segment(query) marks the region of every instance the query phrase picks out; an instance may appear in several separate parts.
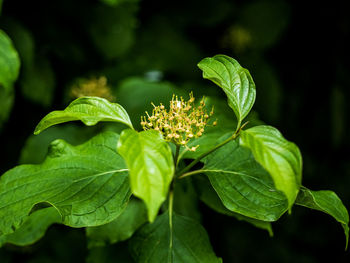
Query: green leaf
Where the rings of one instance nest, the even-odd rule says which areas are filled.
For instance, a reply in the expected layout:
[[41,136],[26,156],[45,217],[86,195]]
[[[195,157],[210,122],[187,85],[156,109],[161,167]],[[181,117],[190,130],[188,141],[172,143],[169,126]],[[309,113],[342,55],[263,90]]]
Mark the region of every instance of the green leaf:
[[[14,98],[14,94],[13,85],[18,76],[20,67],[20,62],[18,54],[13,45],[11,40],[4,31],[0,30],[0,129],[3,122],[7,119],[12,107]],[[0,12],[1,10],[1,2],[0,4]]]
[[148,217],[149,221],[153,222],[161,205],[166,199],[168,191],[174,172],[174,163],[172,153],[170,147],[164,140],[159,132],[152,130],[140,132],[139,133],[130,129],[122,131],[118,145],[118,152],[125,160],[129,169],[131,189],[134,195],[142,199],[145,203],[148,209]]
[[116,103],[112,103],[107,100],[103,98],[95,97],[82,97],[73,101],[65,110],[61,111],[54,111],[45,116],[39,123],[35,129],[34,134],[38,134],[49,127],[58,124],[66,122],[79,120],[83,122],[86,126],[92,126],[96,124],[101,121],[118,122],[122,123],[132,128],[132,124],[128,115],[124,108],[120,105]]
[[295,204],[306,207],[312,209],[318,210],[330,215],[340,223],[343,227],[346,239],[346,250],[348,246],[349,234],[349,215],[347,210],[338,196],[332,191],[325,190],[321,191],[313,191],[308,189],[304,187],[301,187],[295,203]]
[[55,76],[53,71],[51,65],[47,59],[43,58],[38,58],[35,62],[29,66],[24,65],[23,70],[23,74],[20,80],[21,90],[24,96],[28,99],[34,102],[42,105],[48,107],[52,102],[54,94],[55,82]]
[[3,87],[0,84],[0,128],[1,128],[3,124],[8,118],[10,113],[13,106],[14,100],[14,90],[8,91]]
[[110,132],[106,132],[99,135],[79,146],[72,146],[61,140],[57,140],[52,143],[46,160],[41,165],[20,165],[10,170],[0,177],[0,234],[9,234],[19,227],[25,221],[33,207],[37,204],[45,202],[55,207],[61,214],[63,224],[74,227],[96,226],[107,223],[115,219],[124,209],[131,194],[127,171],[123,159],[116,153],[116,146],[120,135]]
[[19,246],[25,246],[30,245],[36,242],[44,236],[46,231],[51,224],[57,223],[61,223],[61,217],[57,210],[53,207],[47,207],[49,208],[44,208],[36,211],[31,214],[25,221],[22,226],[18,228],[15,232],[7,235],[0,236],[0,247],[6,243],[10,243]]
[[301,184],[302,170],[302,158],[298,147],[293,143],[286,140],[276,128],[269,126],[257,126],[240,132],[240,137],[242,145],[248,147],[252,152],[255,158],[270,174],[277,189],[283,192],[287,197],[289,205],[288,207],[291,208],[297,196]]
[[234,217],[239,220],[247,222],[258,228],[265,230],[269,233],[270,236],[274,236],[273,235],[272,227],[270,222],[263,221],[248,217],[242,215],[231,211],[226,208],[221,201],[219,197],[215,191],[210,184],[210,183],[206,176],[196,176],[193,177],[200,199],[209,207],[215,211],[222,214],[229,216]]
[[211,247],[208,236],[204,228],[194,220],[173,213],[172,220],[169,220],[169,215],[167,212],[156,218],[154,223],[146,225],[137,232],[131,240],[131,252],[136,262],[142,263],[146,262],[151,263],[165,262],[172,263],[177,263],[184,262],[189,263],[194,262],[209,263],[222,262],[221,259],[217,258]]
[[45,159],[50,143],[56,139],[60,139],[64,140],[70,144],[75,145],[81,144],[85,142],[92,137],[97,132],[92,129],[86,129],[86,127],[79,126],[75,123],[71,123],[63,126],[55,126],[42,132],[39,136],[34,135],[30,135],[27,139],[21,151],[19,160],[19,164],[38,164],[42,163]]
[[9,93],[12,89],[13,84],[17,78],[19,73],[20,63],[19,57],[17,52],[13,46],[11,39],[7,35],[4,31],[0,30],[0,87],[3,86]]
[[205,164],[200,171],[208,176],[211,184],[217,193],[225,207],[230,211],[252,218],[264,221],[276,221],[287,209],[287,201],[283,193],[275,189],[271,177],[254,158],[252,153],[249,149],[242,147],[235,141],[231,141],[211,154],[204,160]]
[[235,113],[238,120],[238,124],[240,124],[250,111],[255,101],[256,91],[254,82],[248,70],[240,66],[240,64],[234,59],[224,55],[217,55],[211,58],[206,58],[199,62],[198,66],[203,72],[203,78],[210,80],[222,88],[228,98],[228,103]]
[[115,219],[111,222],[107,224],[101,226],[93,227],[86,228],[86,234],[88,238],[88,248],[104,246],[108,244],[112,244],[129,239],[138,228],[147,221],[147,213],[144,204],[140,201],[136,199],[132,199],[128,204],[125,210]]

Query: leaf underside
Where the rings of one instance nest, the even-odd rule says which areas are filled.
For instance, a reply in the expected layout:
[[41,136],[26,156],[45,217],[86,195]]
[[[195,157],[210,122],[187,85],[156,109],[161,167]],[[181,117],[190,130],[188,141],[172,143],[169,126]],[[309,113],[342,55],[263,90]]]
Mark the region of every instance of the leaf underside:
[[115,122],[119,122],[124,124],[132,128],[132,124],[128,115],[124,108],[120,105],[116,103],[112,103],[107,100],[103,98],[95,97],[82,97],[77,99],[70,103],[68,107],[64,110],[60,111],[54,111],[45,116],[39,123],[35,129],[34,134],[38,134],[51,126],[62,123],[79,120],[83,122],[85,125],[90,126],[94,125],[101,121]]

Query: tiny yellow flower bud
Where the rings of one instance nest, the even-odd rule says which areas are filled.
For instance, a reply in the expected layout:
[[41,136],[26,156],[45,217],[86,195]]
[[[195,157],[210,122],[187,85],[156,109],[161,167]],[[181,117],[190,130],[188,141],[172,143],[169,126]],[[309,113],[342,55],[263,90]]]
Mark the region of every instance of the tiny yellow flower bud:
[[191,132],[188,136],[190,138],[192,138],[194,136]]

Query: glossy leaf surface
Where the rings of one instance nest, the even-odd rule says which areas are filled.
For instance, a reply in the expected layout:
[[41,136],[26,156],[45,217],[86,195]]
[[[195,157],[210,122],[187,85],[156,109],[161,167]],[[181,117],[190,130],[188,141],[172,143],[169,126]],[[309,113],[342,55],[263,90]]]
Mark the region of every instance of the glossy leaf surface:
[[221,259],[217,258],[211,247],[206,231],[199,223],[189,218],[174,214],[173,213],[171,225],[169,222],[169,213],[164,213],[156,219],[154,223],[146,225],[137,232],[131,241],[131,252],[137,263],[142,263],[146,262],[151,263],[165,262],[170,263],[178,263],[183,262],[190,263],[194,262],[199,263],[211,263],[222,262]]
[[118,145],[118,152],[123,157],[126,162],[130,172],[130,182],[132,191],[134,195],[142,199],[145,203],[148,209],[148,219],[152,222],[155,218],[161,205],[167,197],[168,189],[174,173],[174,163],[172,153],[170,147],[164,140],[159,132],[152,130],[137,132],[130,129],[122,131]]
[[255,126],[255,127],[242,131],[240,137],[242,145],[248,147],[252,152],[255,158],[270,174],[277,189],[283,192],[287,197],[289,204],[289,208],[292,206],[298,193],[301,184],[302,170],[302,158],[298,147],[293,143],[286,140],[276,128],[269,126]]
[[263,221],[252,218],[247,217],[229,210],[225,207],[217,194],[210,184],[210,183],[206,176],[197,176],[193,177],[200,199],[209,207],[215,211],[222,214],[233,217],[241,221],[244,221],[251,224],[256,227],[267,231],[271,237],[273,234],[272,227],[270,222]]
[[116,152],[116,147],[119,135],[111,132],[106,132],[99,135],[84,144],[74,147],[61,140],[57,140],[52,143],[46,160],[41,165],[20,165],[10,170],[0,177],[0,234],[9,234],[19,227],[25,220],[32,209],[34,205],[45,202],[52,205],[59,211],[62,217],[62,223],[74,227],[96,226],[110,222],[114,219],[123,211],[131,195],[127,170],[123,160]]
[[94,125],[101,121],[118,122],[122,123],[132,128],[132,124],[128,115],[124,108],[120,105],[116,103],[112,103],[105,99],[97,97],[82,97],[73,101],[65,110],[61,111],[54,111],[45,116],[39,123],[35,129],[34,134],[38,134],[51,126],[62,123],[79,120],[83,122],[85,125],[90,126]]
[[206,58],[199,62],[198,66],[203,72],[203,78],[210,80],[222,88],[226,94],[228,99],[228,103],[235,113],[239,124],[248,115],[255,101],[256,93],[255,84],[248,70],[240,66],[240,64],[233,58],[223,55],[217,55],[213,57]]
[[252,153],[249,149],[242,147],[235,141],[231,141],[208,156],[205,160],[205,164],[201,171],[207,175],[212,185],[226,208],[231,211],[248,217],[264,221],[276,221],[287,209],[287,200],[283,194],[275,189],[272,179],[265,169],[256,161]]
[[340,223],[343,227],[346,238],[346,248],[347,250],[349,235],[349,215],[347,210],[338,196],[332,191],[325,190],[319,191],[313,191],[308,189],[302,186],[295,203],[298,205],[306,207],[312,209],[318,210],[330,215]]

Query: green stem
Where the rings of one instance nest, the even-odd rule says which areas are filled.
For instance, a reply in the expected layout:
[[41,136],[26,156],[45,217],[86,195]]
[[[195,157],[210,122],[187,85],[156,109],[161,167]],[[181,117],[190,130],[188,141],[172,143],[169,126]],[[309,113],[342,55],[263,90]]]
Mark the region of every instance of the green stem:
[[176,147],[174,159],[175,170],[175,172],[177,167],[178,161],[178,159],[181,145],[180,147],[180,145],[176,145]]
[[194,166],[199,162],[205,157],[213,152],[219,148],[223,146],[231,141],[235,140],[239,135],[240,131],[249,123],[247,122],[246,122],[236,130],[234,134],[224,141],[214,147],[208,151],[199,156],[198,158],[194,160],[187,166],[177,174],[181,176],[187,172]]
[[208,151],[199,156],[198,158],[194,160],[182,170],[177,174],[179,174],[181,175],[185,173],[191,169],[194,166],[202,159],[213,152],[219,148],[223,146],[232,140],[233,140],[237,137],[236,136],[232,136],[230,137],[221,143],[217,145]]
[[193,171],[185,173],[178,177],[178,179],[182,179],[189,176],[196,174],[199,174],[204,172],[204,170],[196,170],[194,171]]
[[173,230],[172,232],[173,224],[172,220],[173,210],[173,190],[170,190],[169,195],[169,203],[168,207],[169,215],[169,224],[170,232],[169,249],[169,256],[168,261],[172,262],[171,258],[172,253],[173,241]]

